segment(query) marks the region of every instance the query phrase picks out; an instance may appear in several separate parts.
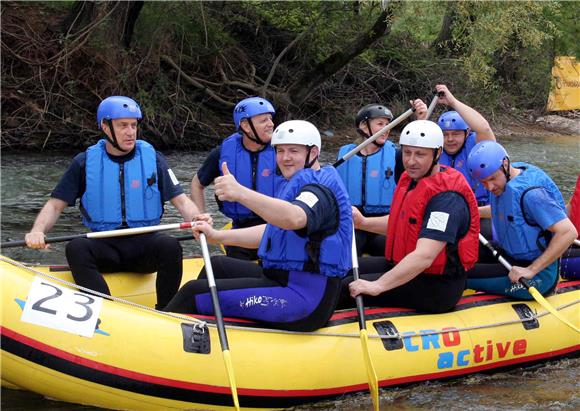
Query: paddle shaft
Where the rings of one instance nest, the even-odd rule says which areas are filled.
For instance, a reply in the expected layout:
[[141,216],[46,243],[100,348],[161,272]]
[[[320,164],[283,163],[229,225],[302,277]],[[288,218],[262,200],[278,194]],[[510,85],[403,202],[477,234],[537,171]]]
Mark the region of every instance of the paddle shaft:
[[[367,372],[368,383],[372,401],[375,411],[379,411],[379,395],[378,380],[374,366],[372,362],[368,345],[368,339],[364,309],[363,297],[360,293],[356,298],[356,304],[358,316],[360,333],[361,343],[365,365]],[[353,226],[351,246],[352,254],[353,277],[355,281],[359,279],[359,270],[355,230]]]
[[204,233],[200,233],[200,241],[210,293],[213,305],[217,326],[220,343],[228,377],[235,409],[239,410],[240,408],[237,391],[237,387],[229,350],[229,346],[222,313],[220,307],[216,284],[212,266],[206,237]]
[[580,247],[580,240],[576,239],[575,238],[574,243],[575,245]]
[[[563,317],[541,294],[538,290],[529,283],[527,279],[521,277],[519,281],[530,293],[535,300],[541,305],[549,312],[572,329],[578,333],[580,333],[579,329]],[[486,239],[480,232],[479,237],[480,242],[492,252],[493,256],[497,258],[500,263],[508,270],[512,270],[512,265],[495,250],[495,249]]]
[[333,164],[333,167],[337,167],[355,155],[367,146],[375,141],[381,135],[395,127],[410,116],[415,111],[413,108],[408,110],[384,127],[351,150]]
[[203,258],[204,260],[206,273],[216,319],[219,337],[222,350],[229,350],[229,346],[226,333],[218,295],[212,266],[209,254],[206,236],[204,233],[200,233],[200,240]]
[[[45,238],[45,243],[55,243],[68,241],[79,238],[107,238],[125,236],[172,230],[179,229],[187,229],[192,228],[195,224],[195,222],[185,222],[181,223],[177,223],[133,228],[86,233],[73,235]],[[4,242],[0,244],[0,248],[9,248],[22,246],[26,246],[26,240],[18,240],[16,241]]]
[[436,93],[429,106],[427,111],[427,115],[426,120],[428,120],[432,114],[438,102],[438,98],[439,94],[437,93]]
[[500,263],[509,271],[511,271],[512,267],[512,265],[502,256],[499,253],[487,240],[480,232],[479,237],[479,239],[482,244],[490,251],[495,258],[497,258]]
[[[352,261],[353,277],[355,281],[360,279],[359,272],[358,259],[357,252],[355,232],[353,227],[352,249]],[[365,317],[364,308],[363,298],[360,293],[355,299],[358,316],[359,326],[360,329],[366,329],[366,321]]]

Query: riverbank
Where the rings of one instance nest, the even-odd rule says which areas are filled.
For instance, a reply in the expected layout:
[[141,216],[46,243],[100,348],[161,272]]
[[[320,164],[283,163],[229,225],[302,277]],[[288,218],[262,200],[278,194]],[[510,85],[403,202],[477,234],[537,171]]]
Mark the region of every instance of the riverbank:
[[[503,130],[501,124],[523,124],[517,132],[529,132],[525,117],[545,115],[554,56],[562,53],[548,34],[531,47],[504,30],[491,30],[478,24],[509,17],[513,23],[505,26],[525,37],[528,29],[552,27],[545,19],[553,5],[542,1],[527,6],[516,2],[505,2],[470,10],[479,17],[469,21],[470,30],[449,29],[447,16],[462,15],[462,2],[391,2],[385,11],[355,2],[355,11],[334,2],[7,2],[2,3],[2,37],[1,144],[3,150],[53,151],[82,150],[100,138],[94,114],[98,105],[106,95],[127,95],[138,101],[144,111],[141,126],[144,138],[162,150],[207,151],[232,132],[231,114],[235,103],[248,96],[261,95],[272,101],[277,111],[276,122],[294,118],[310,120],[322,130],[331,129],[352,133],[353,115],[370,101],[385,104],[395,113],[406,111],[409,99],[419,97],[430,100],[435,84],[446,83],[455,95],[485,115],[496,130]],[[557,6],[569,17],[577,15],[573,2]],[[511,17],[524,11],[525,23]],[[545,118],[546,126],[553,128],[552,119]],[[507,47],[503,37],[511,39]],[[569,133],[559,126],[559,133]],[[459,19],[455,25],[470,19]]]
[[[508,115],[504,114],[489,120],[492,128],[499,142],[506,138],[561,138],[565,136],[580,136],[580,110],[557,114],[536,117],[530,113],[526,113],[522,115]],[[326,150],[334,150],[342,145],[353,142],[359,137],[353,128],[345,128],[338,130],[321,129],[322,139]],[[398,141],[398,137],[399,133],[402,128],[398,128],[391,135],[394,141]]]

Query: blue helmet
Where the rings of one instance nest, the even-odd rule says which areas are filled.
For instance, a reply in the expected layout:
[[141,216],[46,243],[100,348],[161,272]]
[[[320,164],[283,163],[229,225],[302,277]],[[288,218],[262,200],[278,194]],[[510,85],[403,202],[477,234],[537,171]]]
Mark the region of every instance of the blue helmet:
[[263,98],[259,97],[251,97],[242,100],[236,104],[233,113],[233,118],[236,129],[239,129],[240,123],[243,119],[248,119],[257,115],[266,113],[275,114],[275,110],[272,104],[267,100]]
[[99,130],[101,127],[102,120],[110,120],[122,118],[130,118],[141,119],[142,117],[141,111],[139,106],[135,101],[130,98],[122,96],[111,96],[103,100],[100,104],[97,110],[97,118]]
[[462,117],[455,111],[449,111],[442,114],[439,118],[437,123],[443,131],[454,130],[465,130],[469,129],[469,127]]
[[501,167],[505,158],[509,159],[508,153],[506,151],[500,144],[494,141],[482,141],[473,147],[468,157],[467,164],[468,169],[472,177],[477,180],[482,180],[488,177],[497,171]]

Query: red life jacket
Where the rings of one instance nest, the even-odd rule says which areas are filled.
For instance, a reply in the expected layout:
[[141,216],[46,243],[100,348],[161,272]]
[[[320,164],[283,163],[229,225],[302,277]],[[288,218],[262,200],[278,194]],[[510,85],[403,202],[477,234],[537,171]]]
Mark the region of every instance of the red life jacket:
[[574,192],[570,200],[570,208],[569,217],[572,222],[576,228],[578,232],[578,238],[580,238],[580,173],[579,173]]
[[[450,167],[439,166],[441,171],[432,176],[421,178],[413,190],[408,190],[412,180],[406,171],[402,175],[395,191],[388,225],[385,255],[388,260],[398,263],[408,254],[415,250],[422,224],[426,207],[431,199],[438,194],[445,192],[455,192],[463,196],[468,205],[470,214],[470,229],[458,242],[458,252],[461,263],[465,270],[472,268],[478,259],[478,237],[480,229],[479,213],[473,192],[462,174]],[[430,274],[444,274],[447,258],[447,250],[443,249],[430,266],[424,272]]]

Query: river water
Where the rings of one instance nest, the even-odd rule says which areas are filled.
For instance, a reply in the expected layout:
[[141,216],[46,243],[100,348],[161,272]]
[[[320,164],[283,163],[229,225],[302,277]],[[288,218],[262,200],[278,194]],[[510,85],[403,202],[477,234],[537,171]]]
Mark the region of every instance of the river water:
[[[580,409],[580,359],[563,359],[533,367],[492,374],[479,374],[453,381],[425,383],[403,388],[381,390],[381,408],[404,410],[420,409],[535,410]],[[1,241],[22,239],[61,175],[67,167],[74,154],[3,153],[1,161]],[[513,161],[527,161],[539,166],[549,173],[559,186],[566,200],[570,197],[580,168],[580,136],[560,136],[532,137],[519,135],[501,138]],[[25,410],[32,409],[55,410],[79,410],[92,408],[48,400],[32,393],[2,389],[1,409],[6,410]],[[189,152],[164,153],[187,194],[191,178],[203,161],[207,153]],[[5,249],[4,255],[22,261],[56,264],[65,263],[64,244],[52,244],[50,251],[39,251],[19,248]],[[334,401],[300,407],[299,410],[372,410],[368,394],[360,394]],[[51,232],[52,236],[64,235],[83,232],[77,208],[69,207],[63,214]],[[325,147],[331,147],[322,156],[323,162],[332,163],[339,148],[335,141],[330,140],[325,143]],[[208,195],[208,209],[213,214],[216,227],[227,222],[217,210],[214,200]],[[180,222],[180,216],[172,206],[167,205],[163,223]],[[195,241],[182,241],[185,255],[200,255],[200,249]],[[211,252],[219,252],[216,247]]]

